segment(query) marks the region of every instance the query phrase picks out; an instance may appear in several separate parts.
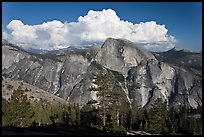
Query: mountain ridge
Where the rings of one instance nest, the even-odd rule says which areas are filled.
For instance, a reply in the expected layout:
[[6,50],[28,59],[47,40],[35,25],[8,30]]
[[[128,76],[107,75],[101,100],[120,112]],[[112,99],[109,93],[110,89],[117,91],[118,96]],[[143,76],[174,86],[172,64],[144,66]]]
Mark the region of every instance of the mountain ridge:
[[[157,55],[159,53],[152,53],[144,49],[140,48],[135,44],[127,40],[119,39],[107,38],[101,48],[88,48],[80,51],[76,51],[60,56],[53,55],[52,57],[45,54],[40,59],[39,55],[30,54],[22,51],[13,51],[9,50],[8,46],[2,49],[3,57],[2,71],[3,75],[9,77],[14,80],[21,80],[58,96],[72,103],[78,103],[82,106],[86,104],[90,100],[97,99],[95,93],[91,92],[88,90],[92,83],[90,79],[90,74],[95,71],[99,71],[101,69],[106,72],[109,71],[115,71],[124,77],[124,81],[116,83],[117,89],[129,105],[135,105],[148,108],[158,98],[162,98],[163,100],[167,100],[169,106],[177,106],[186,104],[194,108],[202,104],[202,74],[198,70],[199,77],[194,74],[189,74],[189,70],[187,70],[181,66],[180,68],[175,66],[167,61],[164,61],[160,58],[161,54]],[[120,84],[125,86],[123,87],[119,86]],[[186,98],[185,94],[189,94]]]

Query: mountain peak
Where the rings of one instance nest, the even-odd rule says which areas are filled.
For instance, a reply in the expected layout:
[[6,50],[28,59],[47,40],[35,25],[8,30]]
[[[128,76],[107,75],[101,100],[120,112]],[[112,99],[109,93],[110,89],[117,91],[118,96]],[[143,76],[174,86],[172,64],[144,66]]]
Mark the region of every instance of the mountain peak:
[[[177,47],[175,47],[169,50],[169,51],[180,52],[194,52],[189,50],[188,50]],[[167,51],[167,52],[168,52],[168,51]]]
[[177,47],[175,47],[171,50],[178,51],[180,51],[185,50]]
[[97,54],[95,58],[96,61],[106,67],[120,72],[124,75],[127,75],[127,71],[130,67],[135,66],[136,66],[143,60],[152,59],[156,60],[156,59],[153,54],[146,50],[138,46],[134,43],[128,40],[124,39],[107,38],[102,46],[100,51]]

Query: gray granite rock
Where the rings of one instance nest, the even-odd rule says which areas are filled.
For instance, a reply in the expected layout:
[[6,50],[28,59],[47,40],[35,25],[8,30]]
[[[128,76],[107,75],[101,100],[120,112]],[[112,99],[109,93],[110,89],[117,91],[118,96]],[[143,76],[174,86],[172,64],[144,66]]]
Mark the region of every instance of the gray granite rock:
[[81,49],[74,49],[66,51],[54,52],[59,53],[63,53],[63,55],[45,54],[43,55],[33,54],[12,45],[5,41],[2,41],[2,72],[3,76],[11,78],[13,80],[21,80],[27,83],[58,96],[71,103],[77,103],[81,106],[85,105],[90,100],[97,100],[96,92],[88,90],[92,84],[93,86],[93,82],[90,78],[91,73],[95,72],[104,71],[104,72],[113,71],[119,75],[120,75],[120,79],[114,85],[114,90],[122,95],[120,102],[126,103],[130,105],[137,105],[148,109],[157,98],[162,98],[164,102],[166,100],[169,107],[174,107],[185,104],[194,108],[202,104],[202,73],[184,67],[180,67],[157,60],[152,53],[127,40],[108,38],[104,43],[101,48],[94,46]]

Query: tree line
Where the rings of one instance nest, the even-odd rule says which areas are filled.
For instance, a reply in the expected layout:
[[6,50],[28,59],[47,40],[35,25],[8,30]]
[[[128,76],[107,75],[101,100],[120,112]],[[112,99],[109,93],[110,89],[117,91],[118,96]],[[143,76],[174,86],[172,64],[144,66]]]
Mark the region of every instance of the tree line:
[[[115,81],[116,81],[115,76],[111,73],[93,73],[91,76],[94,85],[90,89],[91,91],[95,91],[98,98],[98,100],[91,100],[85,105],[81,107],[77,104],[65,104],[50,102],[43,100],[31,102],[27,97],[28,96],[24,93],[28,90],[24,90],[19,86],[16,91],[15,89],[11,97],[12,98],[8,101],[2,98],[2,126],[8,126],[23,127],[51,125],[56,126],[61,125],[65,127],[74,126],[79,126],[96,128],[105,132],[115,132],[124,133],[129,130],[139,130],[148,132],[154,134],[183,134],[196,135],[194,134],[202,135],[202,106],[200,106],[196,109],[189,108],[185,106],[181,106],[180,108],[176,109],[173,108],[169,109],[167,107],[167,103],[162,101],[162,99],[157,99],[149,110],[141,108],[134,106],[131,107],[125,103],[121,103],[117,100],[120,98],[120,94],[113,90],[113,86]],[[195,118],[192,114],[199,114],[200,117]]]

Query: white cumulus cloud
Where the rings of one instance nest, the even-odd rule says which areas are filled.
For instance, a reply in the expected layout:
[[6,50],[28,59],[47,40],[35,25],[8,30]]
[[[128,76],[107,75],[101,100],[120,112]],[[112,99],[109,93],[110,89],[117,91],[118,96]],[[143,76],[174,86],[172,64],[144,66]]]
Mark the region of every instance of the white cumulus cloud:
[[67,22],[63,23],[59,21],[55,20],[41,24],[35,25],[28,25],[19,20],[12,20],[7,26],[8,32],[2,32],[4,38],[15,44],[23,44],[24,48],[58,49],[63,48],[69,46],[81,46],[86,44],[97,43],[103,43],[107,37],[120,38],[127,39],[131,41],[139,44],[148,49],[153,50],[167,50],[175,46],[176,39],[172,36],[167,34],[168,30],[166,29],[165,25],[159,25],[154,21],[146,22],[142,22],[138,24],[134,24],[130,22],[122,20],[118,17],[115,11],[111,9],[105,9],[101,11],[96,11],[90,10],[86,16],[80,16],[77,22]]

